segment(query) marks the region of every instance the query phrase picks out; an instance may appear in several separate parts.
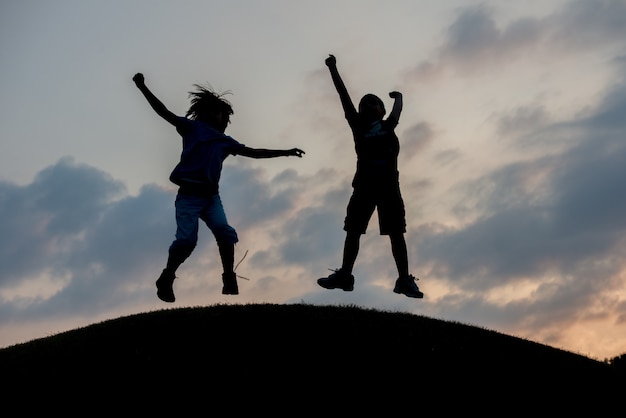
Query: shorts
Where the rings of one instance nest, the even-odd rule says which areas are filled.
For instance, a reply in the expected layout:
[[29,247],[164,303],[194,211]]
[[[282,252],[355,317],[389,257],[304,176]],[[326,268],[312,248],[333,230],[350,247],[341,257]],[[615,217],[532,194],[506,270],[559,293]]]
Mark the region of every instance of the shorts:
[[406,232],[406,223],[405,206],[400,191],[399,183],[387,184],[389,185],[374,187],[355,187],[347,207],[347,213],[344,222],[344,231],[365,234],[375,208],[378,213],[380,235],[389,235]]
[[199,218],[203,221],[212,232],[218,243],[234,244],[238,242],[238,237],[236,231],[228,224],[221,200],[220,196],[216,194],[209,196],[199,196],[178,192],[175,203],[177,231],[176,229],[176,241],[190,245],[196,245],[198,238]]

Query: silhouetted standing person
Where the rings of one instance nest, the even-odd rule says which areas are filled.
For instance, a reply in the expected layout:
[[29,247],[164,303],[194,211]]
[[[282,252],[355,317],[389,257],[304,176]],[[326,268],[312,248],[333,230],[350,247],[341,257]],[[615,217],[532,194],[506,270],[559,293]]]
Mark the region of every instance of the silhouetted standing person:
[[380,234],[389,236],[393,255],[399,275],[395,283],[394,292],[415,298],[422,298],[423,294],[416,284],[416,278],[409,274],[407,248],[404,236],[406,229],[405,209],[400,190],[397,162],[399,151],[399,141],[394,131],[398,124],[403,105],[402,94],[395,91],[388,94],[394,101],[393,107],[387,119],[382,119],[386,113],[384,104],[380,98],[372,94],[367,94],[362,97],[357,111],[337,70],[336,59],[332,54],[325,61],[341,101],[345,116],[352,131],[357,157],[356,172],[352,181],[353,191],[347,207],[344,228],[346,232],[343,254],[342,267],[327,277],[318,279],[318,284],[327,289],[339,288],[345,291],[353,291],[354,279],[352,272],[359,250],[361,235],[365,233],[374,210],[378,211]]
[[197,90],[189,93],[191,100],[191,105],[184,117],[175,115],[146,87],[143,74],[139,73],[132,78],[136,85],[143,94],[154,111],[173,126],[182,137],[182,151],[180,160],[170,175],[170,180],[179,187],[175,203],[177,228],[175,239],[170,245],[167,263],[156,283],[158,297],[165,302],[175,302],[173,286],[176,270],[191,254],[197,244],[199,219],[205,222],[214,235],[217,243],[223,269],[222,279],[223,283],[222,294],[233,295],[238,294],[237,276],[234,271],[234,245],[239,241],[235,229],[228,224],[219,194],[219,183],[223,162],[229,155],[239,155],[252,158],[271,158],[285,156],[294,156],[301,157],[304,152],[297,148],[285,150],[273,150],[247,147],[224,133],[233,112],[231,104],[220,95],[207,88],[196,85]]

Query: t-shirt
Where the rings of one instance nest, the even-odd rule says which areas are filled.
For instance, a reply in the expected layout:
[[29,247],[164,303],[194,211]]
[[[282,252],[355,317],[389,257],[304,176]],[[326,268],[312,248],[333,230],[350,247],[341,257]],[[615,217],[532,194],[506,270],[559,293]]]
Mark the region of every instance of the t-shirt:
[[181,135],[183,147],[179,163],[175,167],[170,176],[170,181],[180,186],[204,187],[217,193],[223,162],[230,155],[236,155],[237,151],[245,146],[226,134],[220,132],[211,126],[203,122],[189,119],[185,117],[179,117],[176,126],[177,132]]
[[358,186],[396,183],[398,179],[397,159],[399,154],[399,141],[394,131],[397,122],[392,118],[370,122],[364,122],[357,113],[345,115],[352,130],[357,158],[357,166],[352,185]]

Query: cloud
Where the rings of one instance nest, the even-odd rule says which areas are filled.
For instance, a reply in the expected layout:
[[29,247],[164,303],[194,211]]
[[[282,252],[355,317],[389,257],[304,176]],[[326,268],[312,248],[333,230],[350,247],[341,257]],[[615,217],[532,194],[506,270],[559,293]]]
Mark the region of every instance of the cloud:
[[514,137],[518,138],[521,135],[532,133],[545,126],[551,121],[547,111],[543,105],[537,105],[535,106],[522,106],[508,112],[497,115],[496,128],[496,133],[501,137],[507,138]]
[[0,248],[0,286],[17,285],[25,278],[39,273],[44,269],[54,266],[60,268],[58,260],[70,254],[74,249],[77,241],[81,241],[81,234],[93,223],[98,221],[101,214],[106,209],[112,198],[124,192],[123,184],[115,181],[105,174],[91,167],[76,164],[70,159],[64,158],[55,165],[41,171],[36,177],[32,184],[22,187],[6,182],[0,184],[0,229],[3,239],[3,244]]
[[430,123],[426,122],[420,122],[415,124],[406,130],[403,134],[403,138],[401,141],[401,152],[400,156],[403,160],[407,161],[411,159],[427,148],[433,141],[435,137],[434,129]]
[[418,264],[428,271],[425,277],[443,281],[452,287],[437,302],[434,314],[462,318],[477,323],[489,323],[558,345],[572,330],[571,323],[590,324],[600,319],[617,323],[623,320],[623,290],[626,286],[626,215],[626,164],[626,124],[622,116],[626,111],[626,90],[620,73],[595,107],[567,121],[548,122],[539,109],[525,109],[506,122],[514,125],[522,119],[540,120],[521,135],[533,135],[533,127],[544,136],[568,137],[567,146],[559,151],[506,163],[488,173],[459,184],[453,193],[458,197],[454,211],[461,225],[452,226],[431,222],[416,226],[411,236],[418,238],[414,255]]
[[280,246],[281,259],[290,264],[297,264],[305,266],[313,266],[321,260],[328,259],[336,260],[341,253],[345,234],[343,230],[343,219],[345,215],[345,210],[350,194],[347,188],[340,189],[330,189],[314,205],[303,208],[285,224],[285,230],[289,232],[280,240],[284,243]]
[[[226,160],[220,191],[228,218],[239,234],[237,261],[248,248],[251,253],[237,271],[252,280],[241,282],[242,295],[227,302],[309,300],[398,309],[525,333],[524,337],[559,342],[573,327],[609,337],[613,345],[625,340],[610,324],[624,322],[624,223],[623,176],[626,97],[623,77],[613,79],[605,94],[598,93],[613,69],[626,75],[624,1],[577,0],[533,7],[549,12],[543,15],[516,15],[506,21],[499,4],[466,7],[443,26],[443,38],[418,60],[406,55],[419,35],[421,49],[433,41],[425,30],[441,28],[435,9],[419,9],[429,20],[428,25],[403,25],[406,37],[372,32],[377,42],[346,40],[332,48],[345,60],[345,74],[353,89],[363,85],[386,93],[385,83],[393,82],[396,68],[412,68],[411,76],[457,76],[444,82],[398,87],[424,105],[405,110],[402,117],[400,174],[407,211],[410,263],[427,297],[418,303],[391,292],[396,273],[388,238],[379,236],[375,215],[364,237],[355,271],[359,287],[352,293],[319,290],[314,280],[340,264],[344,234],[342,229],[356,157],[338,97],[323,62],[329,47],[289,62],[296,66],[261,81],[233,73],[230,59],[185,66],[182,75],[175,72],[171,57],[165,65],[150,63],[150,55],[129,53],[106,73],[117,80],[120,97],[110,87],[105,95],[122,119],[109,124],[118,134],[96,129],[105,140],[72,140],[64,146],[50,129],[66,126],[59,117],[38,124],[48,128],[47,135],[21,133],[6,138],[46,138],[37,148],[54,146],[52,161],[66,148],[134,185],[130,196],[124,184],[102,171],[66,158],[53,164],[29,153],[23,152],[31,165],[19,165],[21,184],[0,182],[0,328],[4,338],[34,323],[38,335],[82,321],[163,307],[154,294],[154,281],[163,267],[175,229],[173,188],[162,188],[139,179],[167,181],[167,168],[178,151],[171,132],[158,125],[151,134],[144,131],[156,117],[146,109],[146,121],[136,120],[136,109],[119,112],[120,104],[139,102],[128,76],[128,66],[152,67],[154,80],[170,80],[175,84],[162,92],[165,101],[178,108],[184,105],[187,81],[224,76],[222,84],[261,100],[241,99],[238,114],[249,123],[233,126],[235,137],[254,138],[261,134],[272,148],[300,146],[308,152],[305,158],[256,161],[237,157]],[[183,265],[176,291],[181,305],[220,302],[219,258],[212,234],[201,224],[200,241],[191,259]],[[393,65],[361,66],[377,47],[391,44],[401,47],[388,52]],[[151,149],[158,153],[138,171],[136,164],[120,164],[118,150],[123,148],[130,159]],[[62,82],[55,82],[55,96],[75,105],[89,102]],[[594,331],[593,318],[603,318],[604,332]],[[109,151],[93,156],[94,147],[107,143]],[[13,102],[20,103],[30,96],[15,91]],[[267,106],[267,97],[280,98],[282,104]],[[283,115],[279,123],[263,124],[277,114]],[[7,178],[13,178],[17,169],[6,166]],[[109,144],[112,137],[126,141],[121,146]],[[31,67],[17,62],[15,74]],[[158,21],[146,24],[160,34]],[[335,34],[346,32],[338,19]],[[140,46],[140,38],[125,45]],[[598,341],[596,350],[609,350]],[[403,15],[413,16],[413,5]]]
[[[21,322],[44,317],[48,319],[69,317],[78,314],[86,318],[154,300],[154,280],[165,265],[168,249],[175,232],[174,202],[175,192],[155,185],[144,185],[136,196],[128,195],[123,184],[101,170],[63,158],[54,165],[41,170],[31,184],[20,186],[6,182],[0,184],[0,230],[4,238],[0,247],[0,316],[6,320],[18,318]],[[306,262],[332,250],[331,240],[340,241],[328,226],[341,217],[335,212],[344,205],[345,190],[321,191],[324,187],[338,181],[335,171],[325,169],[312,176],[300,176],[292,169],[287,169],[270,178],[265,171],[240,158],[236,163],[225,167],[220,187],[229,221],[247,243],[269,239],[266,250],[253,249],[249,267],[271,268],[263,254],[274,254],[282,268]],[[194,286],[196,276],[207,277],[205,257],[218,261],[217,251],[206,251],[214,242],[209,232],[202,232],[192,262],[185,264],[185,286]],[[211,262],[211,269],[221,270],[220,264]],[[262,248],[266,243],[254,242]],[[310,204],[310,199],[317,201],[317,205]],[[261,270],[254,270],[259,277]]]
[[620,243],[626,228],[626,189],[622,181],[626,173],[626,148],[623,144],[623,133],[602,138],[591,135],[586,137],[581,144],[560,155],[540,158],[532,161],[507,165],[481,178],[469,182],[463,187],[466,191],[456,211],[461,216],[479,212],[478,219],[460,230],[423,226],[419,236],[425,236],[420,253],[425,258],[433,257],[438,275],[443,275],[481,289],[508,281],[543,276],[546,271],[555,269],[566,275],[579,265],[608,256]]
[[444,42],[437,50],[433,58],[421,62],[410,72],[409,77],[417,81],[427,80],[447,74],[462,75],[471,75],[488,73],[496,69],[501,72],[503,66],[510,66],[532,57],[552,60],[573,53],[581,53],[614,47],[623,47],[626,36],[626,3],[618,0],[576,0],[565,4],[561,9],[546,17],[522,17],[502,25],[498,25],[494,10],[484,5],[472,6],[462,9],[456,19],[448,28]]
[[437,152],[433,159],[438,165],[443,166],[448,165],[456,161],[461,158],[462,158],[463,154],[462,150],[456,149],[448,149],[441,151]]
[[[268,179],[266,173],[262,168],[254,167],[238,158],[236,164],[229,160],[229,165],[225,167],[220,184],[220,192],[227,216],[233,225],[237,225],[237,229],[243,229],[261,225],[273,218],[282,216],[293,207],[295,196],[298,190],[292,185],[295,174],[294,170],[287,170],[280,173],[273,179]],[[279,184],[287,185],[283,190],[277,191],[270,187],[272,182]]]
[[[1,187],[0,229],[4,237],[0,250],[0,275],[4,317],[20,311],[21,317],[65,315],[71,312],[98,312],[123,303],[137,294],[127,291],[135,273],[155,266],[155,254],[165,254],[173,229],[172,193],[150,185],[144,186],[138,196],[127,196],[123,184],[98,169],[74,162],[71,158],[63,158],[54,165],[39,172],[32,184],[21,186],[4,183]],[[32,287],[40,288],[38,292],[32,293]],[[46,293],[41,287],[50,287]]]
[[[237,229],[241,239],[246,241],[248,236],[253,236],[270,242],[267,249],[254,251],[250,254],[249,267],[256,272],[282,267],[297,266],[307,268],[320,260],[340,253],[343,240],[343,219],[349,195],[350,182],[334,169],[322,168],[311,176],[298,174],[296,170],[289,168],[280,172],[272,178],[265,178],[263,169],[251,169],[245,162],[240,162],[225,170],[222,176],[221,193],[230,222]],[[255,246],[262,245],[258,241]]]
[[549,33],[550,37],[549,41],[555,45],[577,50],[582,50],[586,48],[602,48],[617,43],[622,45],[626,32],[626,3],[620,0],[576,0],[570,2],[563,8],[545,20],[545,26],[553,28]]
[[601,135],[607,134],[611,135],[622,132],[626,127],[626,121],[624,116],[626,109],[626,67],[623,67],[619,78],[613,86],[612,85],[600,103],[597,109],[591,110],[587,117],[583,117],[581,121],[575,123],[576,127]]

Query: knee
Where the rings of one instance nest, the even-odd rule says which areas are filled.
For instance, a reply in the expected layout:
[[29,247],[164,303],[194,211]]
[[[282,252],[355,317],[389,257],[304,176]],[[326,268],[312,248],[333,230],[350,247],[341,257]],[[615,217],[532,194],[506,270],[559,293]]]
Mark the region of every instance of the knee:
[[360,231],[356,231],[352,230],[353,231],[347,231],[346,236],[346,241],[351,242],[359,242],[362,234]]
[[213,231],[214,234],[218,243],[224,245],[235,245],[239,241],[238,236],[236,232],[232,227],[228,226],[223,226],[225,227],[215,228]]
[[170,254],[176,254],[186,258],[192,253],[196,246],[196,242],[192,242],[187,240],[175,240],[171,245],[169,249]]

